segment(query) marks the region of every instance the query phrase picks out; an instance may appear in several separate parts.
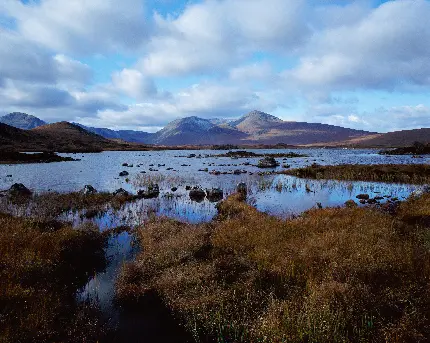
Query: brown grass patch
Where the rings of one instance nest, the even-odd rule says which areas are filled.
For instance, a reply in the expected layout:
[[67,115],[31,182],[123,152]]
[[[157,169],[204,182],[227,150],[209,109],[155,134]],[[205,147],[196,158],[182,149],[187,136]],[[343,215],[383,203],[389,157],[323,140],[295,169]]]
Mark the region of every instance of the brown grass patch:
[[139,235],[142,251],[135,262],[126,266],[129,276],[118,281],[118,290],[128,288],[129,295],[143,297],[149,290],[159,293],[168,305],[184,322],[198,342],[210,339],[226,342],[427,342],[430,335],[430,236],[425,226],[404,219],[409,215],[421,214],[430,212],[430,195],[403,203],[396,217],[370,208],[334,208],[311,210],[296,218],[285,221],[259,212],[234,195],[219,205],[219,218],[210,224],[192,225],[161,219],[150,222],[139,230]]
[[420,184],[425,184],[430,182],[430,165],[418,164],[411,165],[348,165],[326,166],[314,165],[303,168],[280,171],[280,174],[284,174],[291,175],[302,178],[315,179],[330,179],[339,180],[362,181],[388,182],[397,183]]
[[74,342],[85,339],[91,339],[96,333],[99,322],[96,317],[89,314],[93,311],[88,307],[80,307],[75,303],[74,294],[78,288],[82,287],[95,270],[104,267],[105,259],[103,248],[105,239],[98,232],[90,228],[74,229],[70,226],[56,222],[44,222],[21,219],[0,213],[0,342]]

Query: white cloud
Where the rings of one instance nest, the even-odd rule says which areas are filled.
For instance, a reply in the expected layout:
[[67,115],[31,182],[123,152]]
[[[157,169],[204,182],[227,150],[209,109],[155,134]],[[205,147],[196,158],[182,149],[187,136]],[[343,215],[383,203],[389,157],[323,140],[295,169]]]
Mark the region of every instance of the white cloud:
[[55,50],[70,53],[87,53],[91,54],[106,51],[114,51],[118,49],[133,50],[140,48],[147,35],[147,27],[145,22],[143,2],[139,0],[124,0],[120,2],[113,0],[75,0],[71,1],[55,0],[42,0],[25,4],[15,0],[3,0],[3,10],[12,17],[16,19],[16,24],[20,33],[28,39]]
[[304,0],[269,0],[265,1],[253,0],[224,0],[220,1],[208,0],[202,3],[189,5],[178,18],[156,16],[155,20],[157,33],[151,40],[148,48],[149,54],[141,60],[141,67],[147,72],[154,75],[179,75],[187,73],[206,71],[213,71],[218,68],[224,68],[244,59],[254,52],[269,49],[277,51],[291,51],[301,44],[306,38],[309,31],[304,19]]
[[332,90],[377,89],[407,89],[408,85],[421,86],[428,86],[430,82],[430,65],[427,60],[430,53],[430,31],[427,20],[430,16],[430,2],[423,0],[399,0],[387,2],[351,24],[345,24],[331,29],[327,29],[314,35],[308,46],[306,54],[301,57],[301,61],[298,67],[291,71],[286,71],[284,75],[287,79],[300,85],[306,90],[324,88]]
[[155,96],[157,93],[157,89],[152,79],[144,76],[140,71],[133,69],[128,69],[126,68],[121,71],[113,73],[112,78],[112,83],[113,87],[117,89],[124,94],[135,99],[140,100],[149,96]]

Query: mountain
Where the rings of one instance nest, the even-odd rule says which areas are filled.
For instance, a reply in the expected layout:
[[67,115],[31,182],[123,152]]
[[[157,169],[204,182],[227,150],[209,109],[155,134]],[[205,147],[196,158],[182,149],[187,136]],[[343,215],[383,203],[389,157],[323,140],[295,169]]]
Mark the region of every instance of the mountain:
[[26,130],[28,130],[47,124],[44,121],[34,116],[23,113],[18,112],[14,112],[1,117],[0,118],[0,123],[2,123],[18,128]]
[[254,144],[276,144],[281,143],[295,145],[330,142],[355,138],[371,134],[370,132],[345,128],[331,125],[315,123],[284,121],[277,117],[260,111],[253,111],[236,120],[229,122],[230,126],[248,135],[243,143]]
[[72,123],[79,126],[90,132],[95,133],[103,137],[111,139],[116,139],[125,141],[130,142],[147,144],[151,144],[153,134],[141,131],[129,130],[113,130],[105,128],[88,127],[78,123]]
[[[319,144],[326,145],[339,144],[340,142],[368,140],[372,138],[380,137],[380,134],[340,127],[326,124],[286,121],[269,114],[259,111],[253,111],[236,120],[220,119],[205,119],[194,116],[178,119],[170,123],[160,131],[153,133],[129,130],[114,130],[103,128],[86,127],[80,124],[72,124],[65,122],[40,126],[32,130],[50,138],[58,147],[74,146],[82,149],[86,146],[102,146],[109,150],[113,149],[111,144],[125,144],[117,141],[146,144],[169,145],[218,145],[227,144],[242,145],[251,144],[274,145],[279,144],[298,145]],[[398,136],[387,138],[389,142],[398,142],[402,141]],[[60,137],[64,144],[60,144]],[[423,140],[421,139],[410,138],[414,140]]]
[[219,126],[208,120],[193,116],[175,120],[161,130],[154,134],[153,143],[165,145],[208,144],[225,144],[234,143],[246,138],[246,134],[234,128]]
[[265,132],[271,128],[275,127],[279,124],[284,123],[281,119],[269,114],[259,111],[253,111],[238,119],[239,120],[229,122],[229,125],[236,128],[241,131],[250,134],[261,134]]

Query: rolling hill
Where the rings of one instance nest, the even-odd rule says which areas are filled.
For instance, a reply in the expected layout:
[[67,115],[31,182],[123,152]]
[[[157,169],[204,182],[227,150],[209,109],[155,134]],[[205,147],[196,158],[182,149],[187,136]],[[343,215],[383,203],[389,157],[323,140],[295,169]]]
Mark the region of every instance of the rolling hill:
[[107,139],[96,134],[89,132],[78,126],[67,122],[59,122],[38,127],[31,130],[24,130],[0,123],[0,150],[7,151],[37,151],[78,152],[91,151],[114,150],[147,150],[146,146],[119,142]]
[[337,142],[336,145],[348,145],[360,147],[399,147],[412,146],[414,142],[419,142],[427,144],[430,143],[430,128],[422,128],[419,129],[396,131],[382,134],[378,134],[366,136],[345,141]]

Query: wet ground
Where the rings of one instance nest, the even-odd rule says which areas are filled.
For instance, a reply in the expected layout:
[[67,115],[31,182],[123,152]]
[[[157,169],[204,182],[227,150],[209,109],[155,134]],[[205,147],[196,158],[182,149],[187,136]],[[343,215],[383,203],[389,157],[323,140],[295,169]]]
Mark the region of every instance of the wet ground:
[[[216,203],[205,199],[201,202],[191,201],[187,187],[199,186],[203,189],[221,188],[225,196],[234,192],[239,182],[245,182],[248,188],[248,202],[262,211],[285,218],[298,214],[312,207],[330,207],[343,205],[347,199],[355,199],[358,194],[368,194],[371,198],[380,197],[382,203],[396,199],[404,199],[418,187],[407,185],[362,182],[305,180],[291,176],[270,174],[283,169],[287,164],[291,169],[316,163],[324,165],[341,164],[390,164],[430,163],[428,158],[417,159],[410,156],[393,156],[379,155],[373,150],[316,149],[293,150],[308,157],[290,158],[277,158],[280,167],[262,170],[256,167],[259,158],[207,157],[211,155],[225,153],[225,151],[176,151],[154,152],[105,152],[97,154],[61,154],[65,156],[82,159],[80,161],[24,165],[0,165],[0,190],[7,189],[14,183],[22,183],[35,192],[55,191],[60,192],[78,191],[88,184],[100,191],[113,191],[121,187],[134,193],[152,183],[158,183],[161,195],[153,199],[142,199],[124,206],[118,210],[107,207],[105,212],[88,220],[83,212],[67,213],[62,218],[73,222],[77,225],[84,221],[93,221],[103,230],[125,225],[132,227],[142,225],[149,216],[155,214],[194,223],[210,221],[216,214]],[[118,271],[123,264],[135,256],[137,249],[133,242],[133,236],[126,232],[111,236],[106,252],[110,262],[105,271],[94,276],[78,294],[78,300],[97,302],[111,323],[121,323],[122,330],[129,332],[147,327],[148,336],[155,335],[159,329],[153,320],[154,314],[127,318],[113,303],[114,283]],[[253,150],[258,153],[285,153],[292,150]],[[169,315],[160,308],[160,317]],[[119,177],[121,171],[126,171],[128,175]]]

